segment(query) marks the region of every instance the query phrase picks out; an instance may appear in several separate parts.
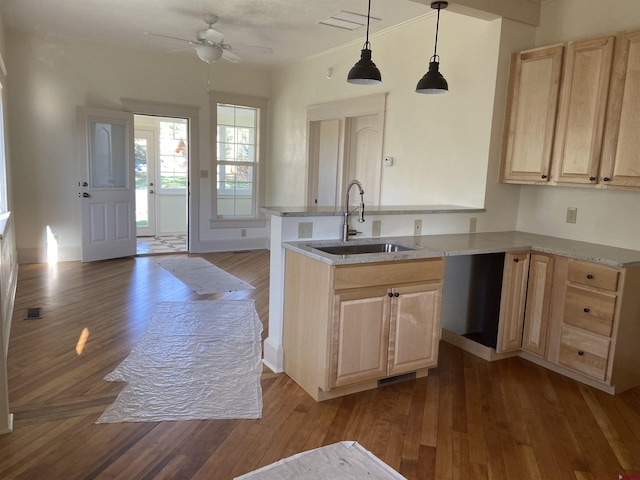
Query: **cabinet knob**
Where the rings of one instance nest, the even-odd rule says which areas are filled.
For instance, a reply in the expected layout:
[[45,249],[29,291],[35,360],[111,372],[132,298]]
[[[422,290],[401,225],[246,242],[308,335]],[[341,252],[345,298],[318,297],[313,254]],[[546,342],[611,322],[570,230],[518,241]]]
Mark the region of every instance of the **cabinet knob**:
[[397,292],[395,293],[394,294],[395,297],[399,297],[401,295]]
[[546,179],[547,177],[547,175],[543,174],[541,176],[542,179]]
[[593,279],[593,275],[592,274],[588,274],[586,275],[587,279]]
[[592,182],[596,180],[596,177],[591,176],[590,178],[589,176],[589,180]]
[[586,313],[589,313],[590,309],[587,307],[586,307],[582,310]]
[[581,356],[583,356],[584,355],[584,351],[580,350],[579,352],[578,350],[578,355]]
[[515,263],[518,263],[519,261],[518,257],[517,259],[516,257],[514,260]]
[[603,181],[608,182],[610,181],[610,178],[609,177],[605,177],[604,176]]
[[394,296],[395,295],[391,292],[389,292],[388,295],[390,298]]

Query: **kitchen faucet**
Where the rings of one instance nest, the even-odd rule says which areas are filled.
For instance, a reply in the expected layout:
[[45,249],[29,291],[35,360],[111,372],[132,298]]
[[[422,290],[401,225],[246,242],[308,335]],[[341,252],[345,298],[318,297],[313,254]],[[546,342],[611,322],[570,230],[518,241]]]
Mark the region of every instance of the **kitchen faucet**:
[[[358,180],[352,180],[348,185],[345,193],[344,216],[342,240],[347,241],[349,236],[355,236],[358,232],[354,229],[349,229],[348,216],[357,209],[359,209],[359,215],[358,222],[361,223],[365,222],[364,215],[364,198],[363,200],[364,191],[361,184]],[[354,210],[349,211],[349,191],[355,184],[358,188],[361,199],[360,206],[353,209]]]

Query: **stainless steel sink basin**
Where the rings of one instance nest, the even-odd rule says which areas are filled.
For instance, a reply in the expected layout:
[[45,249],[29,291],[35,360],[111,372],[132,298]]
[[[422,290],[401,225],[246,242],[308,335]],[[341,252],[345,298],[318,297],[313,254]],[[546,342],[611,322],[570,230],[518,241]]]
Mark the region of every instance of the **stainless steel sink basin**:
[[376,243],[374,244],[352,244],[333,246],[311,246],[315,249],[327,253],[337,255],[352,255],[378,253],[387,253],[411,250],[414,248],[392,243]]

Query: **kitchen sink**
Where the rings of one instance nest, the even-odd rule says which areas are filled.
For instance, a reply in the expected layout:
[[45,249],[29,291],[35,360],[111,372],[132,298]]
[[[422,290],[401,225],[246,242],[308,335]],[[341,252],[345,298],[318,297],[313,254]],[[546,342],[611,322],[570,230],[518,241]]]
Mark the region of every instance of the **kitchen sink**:
[[350,244],[334,246],[311,246],[315,249],[327,253],[337,255],[354,255],[361,254],[384,253],[388,253],[411,250],[414,250],[414,248],[392,243],[374,243],[372,244]]

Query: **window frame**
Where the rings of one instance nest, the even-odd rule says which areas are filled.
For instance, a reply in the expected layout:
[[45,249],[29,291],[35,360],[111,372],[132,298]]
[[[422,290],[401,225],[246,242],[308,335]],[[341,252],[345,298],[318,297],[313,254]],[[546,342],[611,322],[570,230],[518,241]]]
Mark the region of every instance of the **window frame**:
[[[259,211],[260,206],[264,204],[264,190],[267,147],[267,137],[268,99],[254,96],[221,92],[210,92],[209,96],[210,100],[211,162],[211,173],[210,178],[211,192],[211,217],[209,222],[212,229],[223,228],[262,227],[266,225],[264,214]],[[253,178],[255,186],[255,193],[252,200],[254,215],[233,217],[228,216],[220,218],[217,213],[218,200],[217,189],[217,175],[219,167],[228,163],[218,163],[218,147],[217,143],[218,117],[217,112],[218,104],[258,109],[258,117],[255,138],[256,145]]]

